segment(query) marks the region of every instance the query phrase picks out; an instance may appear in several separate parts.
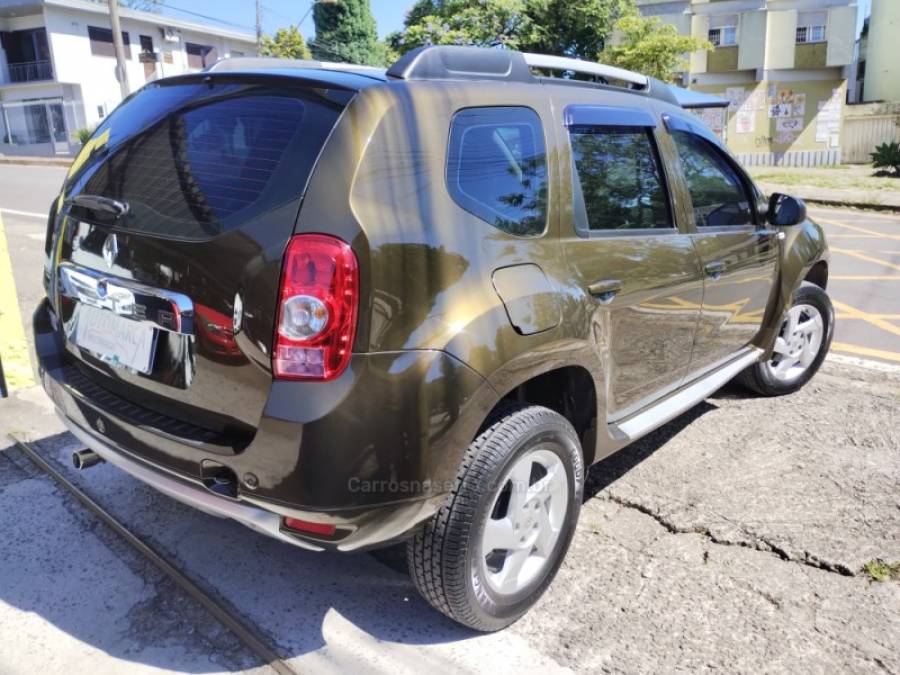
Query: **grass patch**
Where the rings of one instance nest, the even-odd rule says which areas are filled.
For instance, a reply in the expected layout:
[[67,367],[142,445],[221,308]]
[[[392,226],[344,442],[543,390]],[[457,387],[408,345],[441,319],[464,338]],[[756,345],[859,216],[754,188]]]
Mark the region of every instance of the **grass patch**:
[[863,565],[863,572],[867,574],[871,580],[879,582],[890,580],[900,581],[900,562],[888,563],[879,559],[874,559]]
[[802,186],[831,189],[848,189],[872,191],[900,192],[900,179],[894,176],[876,175],[870,165],[840,165],[832,167],[804,168],[790,167],[768,167],[764,166],[746,167],[756,181],[788,186]]

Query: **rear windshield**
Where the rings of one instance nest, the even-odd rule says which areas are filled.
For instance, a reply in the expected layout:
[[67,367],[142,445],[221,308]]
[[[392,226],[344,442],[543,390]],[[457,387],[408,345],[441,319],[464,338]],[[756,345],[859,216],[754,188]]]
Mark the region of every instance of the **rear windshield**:
[[[115,228],[183,238],[203,238],[217,235],[297,200],[304,190],[315,159],[349,97],[348,92],[317,89],[302,89],[268,84],[195,82],[150,84],[117,109],[96,131],[73,165],[67,185],[67,197],[83,194],[112,198],[129,204],[129,212],[114,222]],[[109,215],[75,207],[74,216],[101,222]]]

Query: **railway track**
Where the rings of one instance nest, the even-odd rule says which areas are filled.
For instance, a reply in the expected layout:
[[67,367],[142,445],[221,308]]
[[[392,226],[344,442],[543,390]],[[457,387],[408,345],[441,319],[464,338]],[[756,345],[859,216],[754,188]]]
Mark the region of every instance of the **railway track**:
[[34,464],[77,500],[84,508],[100,520],[141,555],[160,570],[189,596],[201,605],[269,668],[278,675],[299,675],[299,671],[283,659],[254,628],[184,574],[181,570],[133,532],[86,493],[70,481],[57,469],[45,459],[27,442],[10,433],[10,438],[18,449]]

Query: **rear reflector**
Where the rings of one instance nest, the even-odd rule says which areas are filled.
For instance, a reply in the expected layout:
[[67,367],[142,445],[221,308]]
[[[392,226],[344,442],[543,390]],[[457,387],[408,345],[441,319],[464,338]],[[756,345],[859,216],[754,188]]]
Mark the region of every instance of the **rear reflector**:
[[324,536],[333,536],[337,528],[333,525],[329,524],[316,523],[288,517],[284,517],[282,522],[285,528],[294,531],[301,533],[314,534]]
[[319,234],[300,234],[290,240],[285,255],[279,297],[279,313],[273,349],[273,371],[277,378],[292,379],[330,380],[340,376],[349,362],[356,329],[359,285],[357,260],[350,246],[338,238]]

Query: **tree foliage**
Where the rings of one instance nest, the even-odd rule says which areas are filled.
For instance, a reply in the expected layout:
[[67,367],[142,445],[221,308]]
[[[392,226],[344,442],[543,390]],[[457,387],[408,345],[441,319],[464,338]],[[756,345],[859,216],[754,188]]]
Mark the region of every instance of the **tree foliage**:
[[309,44],[313,56],[321,60],[373,65],[383,65],[386,50],[378,45],[376,26],[368,0],[341,0],[337,2],[316,4],[313,11],[316,32],[315,39]]
[[297,26],[292,25],[285,28],[279,28],[273,36],[265,35],[262,40],[260,52],[262,55],[290,59],[312,59],[311,52]]
[[160,8],[161,0],[118,0],[118,4],[124,7],[131,9],[150,12],[159,12]]
[[615,25],[615,30],[619,36],[615,43],[607,46],[599,55],[600,60],[604,63],[640,72],[670,83],[677,72],[686,70],[685,54],[699,50],[713,48],[710,43],[692,36],[682,36],[673,25],[661,23],[657,17],[643,17],[636,13],[631,13],[618,20]]
[[636,12],[635,0],[591,0],[583,1],[561,0],[526,0],[526,11],[534,27],[532,38],[526,50],[538,53],[595,59],[608,43],[615,23],[622,17],[631,12]]
[[487,0],[418,0],[408,12],[404,30],[389,37],[391,44],[401,53],[422,45],[435,44],[460,44],[484,46],[500,46],[526,51],[594,59],[608,40],[615,22],[627,12],[636,11],[633,0]]

